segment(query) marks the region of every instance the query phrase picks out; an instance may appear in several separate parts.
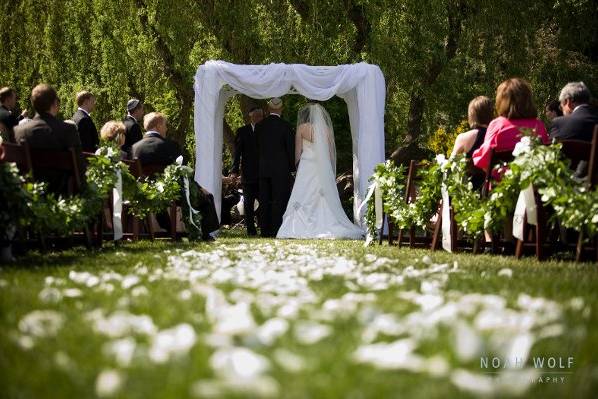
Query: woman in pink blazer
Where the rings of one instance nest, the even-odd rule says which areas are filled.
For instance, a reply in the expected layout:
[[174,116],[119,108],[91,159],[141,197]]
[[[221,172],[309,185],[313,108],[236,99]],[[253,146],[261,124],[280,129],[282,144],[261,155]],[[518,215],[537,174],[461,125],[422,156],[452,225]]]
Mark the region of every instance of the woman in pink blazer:
[[497,88],[495,104],[498,117],[491,121],[487,129],[483,144],[473,153],[472,158],[474,165],[481,169],[485,169],[490,162],[490,150],[501,151],[512,151],[521,138],[521,128],[528,128],[533,130],[542,140],[546,145],[550,142],[543,122],[537,118],[537,109],[533,102],[531,87],[527,81],[517,78],[511,78],[501,83]]

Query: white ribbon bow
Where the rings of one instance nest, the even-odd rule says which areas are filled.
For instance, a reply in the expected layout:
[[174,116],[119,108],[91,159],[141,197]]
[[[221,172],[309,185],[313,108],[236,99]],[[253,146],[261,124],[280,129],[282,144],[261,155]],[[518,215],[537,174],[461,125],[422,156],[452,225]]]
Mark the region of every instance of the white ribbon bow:
[[[365,198],[358,209],[358,214],[361,214],[362,209],[369,201],[374,194],[374,202],[376,219],[375,220],[375,228],[379,230],[382,226],[383,214],[382,193],[376,182],[373,182],[371,185]],[[364,245],[367,246],[373,241],[374,237],[368,232],[366,236],[366,240]]]
[[117,180],[114,188],[113,189],[113,225],[114,239],[115,241],[119,240],[123,237],[122,216],[122,175],[120,170],[117,170],[116,173]]
[[513,219],[513,236],[524,242],[524,226],[525,215],[527,218],[527,223],[531,225],[537,225],[537,210],[535,200],[534,191],[531,183],[529,186],[520,192],[516,206],[515,213]]
[[441,187],[442,199],[442,210],[441,208],[442,216],[442,245],[443,249],[449,252],[452,252],[452,244],[451,227],[452,221],[450,215],[450,200],[447,188],[443,182]]
[[[192,225],[199,230],[201,229],[195,224],[193,216],[200,212],[196,210],[192,207],[190,200],[190,196],[189,181],[187,176],[183,176],[183,185],[185,193],[185,197],[189,210],[189,220]],[[177,157],[175,162],[180,166],[182,166],[183,160],[183,155]]]

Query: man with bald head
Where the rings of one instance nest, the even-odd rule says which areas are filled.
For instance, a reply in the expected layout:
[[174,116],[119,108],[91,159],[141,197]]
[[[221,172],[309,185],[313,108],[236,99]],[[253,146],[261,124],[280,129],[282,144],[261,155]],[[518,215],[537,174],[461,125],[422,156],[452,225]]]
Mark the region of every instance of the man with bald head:
[[169,164],[174,163],[177,157],[181,155],[181,151],[178,144],[166,138],[168,129],[167,124],[167,119],[164,114],[157,112],[146,114],[143,121],[146,132],[142,139],[132,146],[132,158],[138,158],[142,164]]
[[[174,142],[165,138],[168,130],[166,116],[158,112],[153,112],[145,115],[143,122],[146,132],[143,138],[132,146],[132,154],[133,158],[138,158],[142,164],[172,164],[181,153],[179,146]],[[198,198],[192,198],[192,205],[202,216],[201,222],[202,240],[214,240],[210,234],[219,228],[219,222],[214,203],[213,195],[198,185]],[[171,224],[166,214],[157,214],[157,218],[160,225],[168,231]],[[190,178],[189,184],[198,184]]]

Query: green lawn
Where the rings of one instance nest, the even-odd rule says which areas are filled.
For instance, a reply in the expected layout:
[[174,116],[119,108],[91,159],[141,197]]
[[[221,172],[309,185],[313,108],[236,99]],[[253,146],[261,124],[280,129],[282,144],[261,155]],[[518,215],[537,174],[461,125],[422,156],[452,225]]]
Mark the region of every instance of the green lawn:
[[[475,256],[373,246],[364,249],[362,242],[338,241],[284,241],[248,239],[229,231],[215,243],[199,244],[143,241],[114,248],[109,244],[97,254],[80,249],[50,254],[34,253],[19,260],[18,265],[0,268],[0,398],[89,398],[96,397],[145,398],[226,397],[347,398],[417,397],[430,398],[491,396],[554,397],[595,397],[598,390],[598,274],[596,265],[527,260],[483,255]],[[571,368],[534,368],[533,358],[547,362],[549,358],[562,358],[565,366],[572,360]],[[520,369],[503,368],[505,360],[522,362]],[[500,368],[492,368],[493,357],[502,362]],[[488,358],[488,369],[481,365]]]

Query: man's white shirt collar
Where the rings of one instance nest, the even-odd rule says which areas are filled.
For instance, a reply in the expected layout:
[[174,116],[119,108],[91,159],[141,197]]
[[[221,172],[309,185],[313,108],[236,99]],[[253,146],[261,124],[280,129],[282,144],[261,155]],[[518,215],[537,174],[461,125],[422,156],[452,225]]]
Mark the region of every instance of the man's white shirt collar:
[[82,111],[84,113],[88,116],[90,116],[90,113],[88,112],[84,109],[80,107],[78,107],[78,110]]
[[130,117],[137,123],[138,122],[136,118],[134,117],[129,113],[126,115]]
[[275,115],[273,116],[281,117],[281,115],[280,114],[271,112],[270,115]]
[[581,104],[577,106],[573,109],[572,113],[579,109],[579,108],[588,105],[586,104]]

